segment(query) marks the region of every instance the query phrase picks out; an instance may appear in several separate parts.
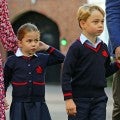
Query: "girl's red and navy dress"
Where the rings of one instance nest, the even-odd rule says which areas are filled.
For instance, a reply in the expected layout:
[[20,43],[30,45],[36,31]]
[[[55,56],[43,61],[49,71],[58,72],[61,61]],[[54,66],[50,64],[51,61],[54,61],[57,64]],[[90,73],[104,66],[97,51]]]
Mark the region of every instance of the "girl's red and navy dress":
[[23,55],[19,48],[15,55],[9,57],[5,65],[4,72],[5,89],[7,92],[7,89],[10,83],[12,84],[12,89],[13,87],[12,94],[12,103],[10,109],[10,120],[51,120],[50,114],[45,101],[45,73],[47,66],[49,66],[62,63],[64,60],[64,55],[54,48],[53,47],[49,47],[48,51],[47,49],[48,54],[41,53],[37,53],[35,54],[31,57],[27,57],[23,56]]

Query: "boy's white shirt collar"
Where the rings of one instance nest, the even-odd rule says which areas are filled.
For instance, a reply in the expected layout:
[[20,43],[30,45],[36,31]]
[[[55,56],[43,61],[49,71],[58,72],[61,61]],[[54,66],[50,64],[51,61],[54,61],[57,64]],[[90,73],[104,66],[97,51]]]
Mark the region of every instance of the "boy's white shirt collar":
[[86,42],[90,44],[95,47],[101,42],[103,41],[98,37],[97,36],[97,40],[95,44],[94,44],[83,34],[80,35],[80,40],[83,45],[85,42]]
[[[18,48],[15,54],[17,57],[24,56],[24,55],[21,50],[22,49]],[[33,54],[36,56],[37,58],[37,54]]]
[[88,39],[87,38],[87,37],[82,34],[80,36],[80,40],[83,45]]

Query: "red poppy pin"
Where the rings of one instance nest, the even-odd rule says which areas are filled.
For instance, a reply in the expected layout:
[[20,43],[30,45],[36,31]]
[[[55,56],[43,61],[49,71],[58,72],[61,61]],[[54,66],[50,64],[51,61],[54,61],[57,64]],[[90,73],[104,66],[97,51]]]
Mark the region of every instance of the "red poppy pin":
[[102,54],[104,57],[108,57],[108,54],[105,49],[104,51],[103,49]]
[[36,68],[36,72],[39,74],[40,74],[44,71],[43,70],[41,66],[37,66]]

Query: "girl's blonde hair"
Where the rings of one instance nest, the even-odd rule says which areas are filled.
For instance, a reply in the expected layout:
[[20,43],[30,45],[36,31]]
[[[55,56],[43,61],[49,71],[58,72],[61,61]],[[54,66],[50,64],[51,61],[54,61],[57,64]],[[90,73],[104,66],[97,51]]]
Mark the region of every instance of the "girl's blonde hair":
[[101,13],[103,16],[104,18],[105,14],[104,10],[100,7],[96,5],[90,4],[86,4],[82,6],[78,9],[77,14],[77,18],[80,25],[80,21],[82,20],[86,21],[90,15],[91,15],[93,11],[97,10],[97,11],[101,12]]
[[26,33],[31,32],[33,31],[38,32],[40,33],[36,25],[35,25],[31,23],[26,23],[24,24],[19,28],[17,32],[17,36],[18,40],[20,40],[21,41],[24,37]]

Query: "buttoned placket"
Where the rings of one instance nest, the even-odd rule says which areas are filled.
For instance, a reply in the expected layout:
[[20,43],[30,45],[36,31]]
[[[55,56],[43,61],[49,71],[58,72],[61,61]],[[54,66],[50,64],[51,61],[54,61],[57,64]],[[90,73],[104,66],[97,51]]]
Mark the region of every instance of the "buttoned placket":
[[31,95],[32,91],[32,70],[30,62],[32,60],[27,60],[28,72],[28,76],[29,88],[29,95]]

